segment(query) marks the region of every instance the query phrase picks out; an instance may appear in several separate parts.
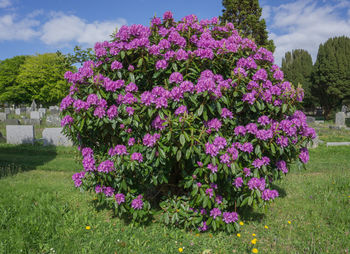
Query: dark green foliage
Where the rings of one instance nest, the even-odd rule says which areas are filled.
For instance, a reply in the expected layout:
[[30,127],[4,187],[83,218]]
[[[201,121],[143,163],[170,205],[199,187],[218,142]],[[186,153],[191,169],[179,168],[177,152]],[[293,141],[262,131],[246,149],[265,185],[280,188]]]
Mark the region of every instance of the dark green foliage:
[[264,19],[261,19],[262,12],[262,8],[260,8],[258,0],[223,0],[222,3],[224,8],[223,13],[220,19],[223,22],[232,22],[237,30],[240,30],[243,37],[253,37],[257,45],[262,46],[273,52],[275,48],[274,42],[268,39],[268,33],[266,29],[266,24]]
[[84,49],[78,45],[74,47],[74,52],[73,54],[67,53],[69,54],[64,55],[59,51],[56,52],[57,55],[65,57],[66,62],[68,66],[70,66],[76,64],[82,64],[87,61],[92,60],[94,60],[94,54],[92,48],[88,48]]
[[20,66],[24,63],[27,56],[15,56],[15,57],[4,60],[0,62],[0,102],[8,102],[17,104],[29,99],[28,96],[24,91],[19,88],[19,85],[16,79],[20,71]]
[[313,79],[314,86],[312,90],[313,95],[319,98],[320,103],[325,111],[325,117],[327,118],[332,110],[339,109],[343,101],[350,100],[350,38],[344,36],[340,37],[331,38],[319,46],[317,58],[314,68]]
[[282,60],[282,69],[284,73],[285,79],[291,81],[293,85],[298,86],[298,84],[301,84],[303,89],[304,89],[305,95],[303,103],[304,108],[314,108],[316,102],[316,98],[312,96],[311,91],[312,82],[311,81],[311,77],[313,66],[311,55],[305,50],[301,49],[296,49],[291,52],[287,52]]

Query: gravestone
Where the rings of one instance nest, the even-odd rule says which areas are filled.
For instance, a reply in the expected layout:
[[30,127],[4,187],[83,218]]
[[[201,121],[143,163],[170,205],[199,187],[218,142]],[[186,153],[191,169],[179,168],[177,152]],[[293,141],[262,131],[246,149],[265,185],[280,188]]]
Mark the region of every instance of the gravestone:
[[342,105],[341,112],[347,113],[348,108],[347,105]]
[[4,111],[5,113],[10,114],[11,113],[11,109],[9,108],[5,108]]
[[28,143],[33,144],[34,142],[34,126],[32,125],[7,125],[6,128],[6,135],[7,143],[10,144],[23,144]]
[[340,112],[336,113],[335,125],[338,126],[345,126],[345,116],[346,116],[344,112]]
[[0,115],[0,121],[4,121],[7,119],[7,115],[9,114],[1,112]]
[[306,120],[308,124],[316,122],[315,121],[315,117],[307,116],[307,119]]
[[21,115],[21,114],[26,112],[26,109],[24,108],[16,108],[15,111],[16,116],[17,115]]
[[21,120],[24,125],[39,125],[41,124],[41,120],[39,119],[28,119],[26,118]]
[[30,111],[36,111],[37,109],[37,103],[36,105],[35,100],[33,100],[30,108]]
[[30,119],[36,119],[40,120],[41,118],[41,113],[38,111],[34,111],[30,112]]
[[20,121],[17,119],[6,119],[5,122],[6,125],[20,125]]
[[57,106],[50,106],[49,109],[50,113],[53,114],[59,114],[59,107]]
[[54,126],[60,126],[61,120],[59,116],[57,115],[48,115],[46,118],[46,124]]
[[319,137],[317,136],[313,139],[307,144],[307,148],[317,148],[320,142]]
[[45,128],[42,133],[42,138],[44,142],[44,145],[65,146],[72,146],[72,142],[63,134],[61,133],[63,128]]
[[37,110],[45,115],[46,114],[46,110],[48,109],[45,108],[40,108]]

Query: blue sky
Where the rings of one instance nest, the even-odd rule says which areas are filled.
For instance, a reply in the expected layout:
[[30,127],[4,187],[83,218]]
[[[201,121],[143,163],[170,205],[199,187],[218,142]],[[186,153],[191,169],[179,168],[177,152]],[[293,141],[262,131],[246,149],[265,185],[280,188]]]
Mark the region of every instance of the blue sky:
[[[75,45],[79,45],[83,47],[92,47],[96,41],[108,40],[110,35],[116,28],[122,25],[140,24],[148,25],[151,17],[155,15],[160,16],[167,10],[172,11],[177,20],[189,14],[196,14],[201,20],[221,15],[223,9],[221,0],[178,0],[174,1],[158,0],[131,0],[127,1],[107,0],[94,1],[83,0],[0,0],[0,60],[23,54],[31,55],[37,53],[54,52],[59,50],[65,53],[71,52]],[[285,52],[293,49],[302,48],[308,50],[315,61],[319,44],[324,42],[331,37],[343,35],[350,36],[350,0],[321,0],[315,1],[307,0],[289,1],[260,0],[260,5],[263,9],[263,16],[267,23],[267,28],[276,46],[275,56],[277,64],[280,64]]]

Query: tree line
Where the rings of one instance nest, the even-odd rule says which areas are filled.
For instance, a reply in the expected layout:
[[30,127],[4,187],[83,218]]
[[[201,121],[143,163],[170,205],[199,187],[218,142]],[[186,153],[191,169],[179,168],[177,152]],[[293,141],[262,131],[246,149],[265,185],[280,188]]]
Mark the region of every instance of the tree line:
[[296,49],[291,52],[287,52],[282,60],[282,69],[285,75],[285,79],[290,81],[295,85],[301,84],[305,93],[305,98],[303,104],[304,108],[313,110],[315,107],[320,106],[323,108],[325,118],[329,118],[331,112],[340,109],[341,105],[345,105],[350,104],[350,38],[345,36],[329,38],[325,43],[320,44],[316,60],[313,65],[311,56],[305,49]]

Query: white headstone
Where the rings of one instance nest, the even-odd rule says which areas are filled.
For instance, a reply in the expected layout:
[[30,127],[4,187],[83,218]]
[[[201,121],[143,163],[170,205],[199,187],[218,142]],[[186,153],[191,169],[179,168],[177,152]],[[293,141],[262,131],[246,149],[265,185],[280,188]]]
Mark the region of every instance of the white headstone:
[[16,108],[15,110],[15,114],[18,115],[22,114],[21,113],[21,109],[20,108]]
[[40,119],[41,117],[41,115],[39,111],[33,111],[31,112],[30,113],[30,119]]
[[6,128],[6,135],[7,143],[10,144],[23,144],[28,143],[33,144],[34,142],[34,126],[32,125],[7,125]]
[[48,109],[45,108],[39,108],[38,111],[42,113],[46,114],[46,110]]
[[338,126],[345,126],[345,118],[346,114],[343,112],[340,112],[336,113],[335,125]]
[[63,128],[45,128],[42,133],[42,138],[44,142],[44,145],[65,146],[72,146],[72,142],[63,134],[61,133]]
[[0,121],[5,121],[7,118],[7,113],[5,113],[1,112],[0,115]]

